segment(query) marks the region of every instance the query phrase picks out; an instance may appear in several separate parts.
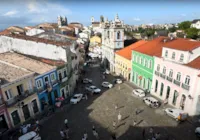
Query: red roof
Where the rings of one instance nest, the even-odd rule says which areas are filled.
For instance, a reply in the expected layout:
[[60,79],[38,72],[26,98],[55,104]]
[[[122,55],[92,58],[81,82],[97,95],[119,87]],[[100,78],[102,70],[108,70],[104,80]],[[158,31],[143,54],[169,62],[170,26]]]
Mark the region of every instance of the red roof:
[[132,51],[131,50],[140,46],[148,42],[143,40],[142,40],[140,41],[139,41],[128,46],[120,50],[115,52],[117,54],[127,59],[131,60],[131,55]]
[[177,38],[172,40],[168,41],[170,42],[167,42],[166,46],[165,44],[164,47],[170,48],[178,50],[186,51],[190,51],[198,47],[200,47],[200,41],[198,41],[190,39]]
[[162,54],[162,47],[166,45],[163,44],[167,44],[162,41],[167,38],[165,37],[159,37],[151,41],[148,41],[148,42],[144,44],[139,47],[133,48],[132,50],[145,54],[152,56],[156,56],[160,57]]
[[189,63],[184,65],[197,69],[199,69],[200,68],[200,56],[198,57]]

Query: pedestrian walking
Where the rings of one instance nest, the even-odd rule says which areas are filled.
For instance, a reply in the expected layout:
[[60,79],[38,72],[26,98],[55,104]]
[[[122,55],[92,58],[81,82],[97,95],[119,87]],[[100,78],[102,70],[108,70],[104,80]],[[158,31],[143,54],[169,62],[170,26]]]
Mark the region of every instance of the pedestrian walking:
[[85,99],[87,100],[88,99],[87,92],[85,95]]
[[145,138],[145,129],[143,129],[142,134],[144,140]]
[[64,132],[66,139],[69,139],[69,128],[66,128],[64,131]]
[[64,122],[66,128],[68,128],[68,119],[65,119]]
[[93,127],[92,132],[93,130],[93,134],[97,140],[98,138],[99,140],[99,135],[94,126]]
[[156,140],[159,140],[161,136],[159,132],[155,134],[155,136]]
[[63,140],[65,139],[65,135],[63,130],[62,128],[60,132],[61,138]]
[[118,108],[118,104],[115,105],[115,110],[119,109]]
[[122,116],[119,111],[118,118],[118,122],[120,122],[122,118]]
[[84,134],[84,136],[85,140],[89,139],[88,138],[88,135],[85,129]]
[[115,131],[116,127],[116,121],[113,121],[113,128]]

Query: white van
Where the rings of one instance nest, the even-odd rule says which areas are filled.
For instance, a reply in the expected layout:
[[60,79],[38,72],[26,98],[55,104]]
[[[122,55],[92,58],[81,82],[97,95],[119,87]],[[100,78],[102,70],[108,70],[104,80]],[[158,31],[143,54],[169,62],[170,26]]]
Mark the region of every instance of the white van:
[[143,102],[150,107],[154,108],[158,108],[160,105],[159,101],[152,97],[145,97],[144,99],[143,97]]
[[183,121],[187,119],[188,118],[188,114],[186,113],[183,112],[185,111],[178,109],[166,108],[164,112],[171,117],[178,121]]

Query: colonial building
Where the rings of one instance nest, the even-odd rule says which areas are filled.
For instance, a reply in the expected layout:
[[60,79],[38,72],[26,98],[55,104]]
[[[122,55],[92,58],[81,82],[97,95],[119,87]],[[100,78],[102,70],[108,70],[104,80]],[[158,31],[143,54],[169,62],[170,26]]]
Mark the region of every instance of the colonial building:
[[196,19],[192,21],[191,27],[193,28],[200,29],[200,19]]
[[164,101],[168,101],[168,105],[169,104],[175,107],[183,110],[191,115],[195,115],[200,114],[200,86],[198,86],[200,83],[200,46],[200,42],[193,40],[177,38],[166,38],[168,39],[163,39],[162,50],[160,50],[160,54],[155,56],[154,63],[154,74],[152,84],[152,88],[151,93],[155,96],[159,98]]
[[110,21],[106,20],[102,27],[103,31],[102,32],[102,56],[103,60],[107,62],[108,64],[108,69],[113,72],[116,70],[114,70],[115,66],[114,62],[115,58],[115,51],[119,50],[120,49],[124,48],[124,28],[122,27],[123,23],[122,22],[119,18],[118,15],[116,15],[114,21]]
[[0,60],[11,64],[30,71],[36,73],[36,74],[33,80],[34,80],[35,86],[37,90],[38,96],[40,103],[42,111],[44,107],[44,103],[48,103],[50,105],[54,105],[56,98],[60,97],[60,92],[58,84],[58,79],[57,75],[56,66],[52,66],[44,63],[40,61],[34,59],[30,56],[28,57],[21,54],[19,54],[11,52],[6,52],[8,53],[1,53],[0,56]]
[[144,41],[143,40],[139,41],[130,45],[131,46],[127,46],[127,47],[115,52],[115,72],[117,75],[121,75],[122,76],[129,81],[130,81],[131,73],[131,69],[132,65],[131,60],[132,49],[133,49],[140,46],[141,45],[145,44],[148,41]]
[[154,61],[154,56],[159,56],[161,53],[164,42],[163,41],[164,37],[159,37],[155,39],[137,47],[132,50],[132,61],[131,82],[132,82],[138,86],[143,89],[151,90],[153,77]]
[[[11,124],[13,127],[29,119],[35,115],[40,112],[40,110],[38,98],[35,86],[35,82],[34,79],[35,73],[28,70],[9,63],[3,60],[0,60],[0,79],[1,81],[0,86],[2,93],[2,97],[6,104],[6,105],[11,122]],[[9,126],[9,120],[5,115],[3,119],[7,122],[8,128]],[[15,61],[19,61],[17,59],[13,58],[11,58]]]

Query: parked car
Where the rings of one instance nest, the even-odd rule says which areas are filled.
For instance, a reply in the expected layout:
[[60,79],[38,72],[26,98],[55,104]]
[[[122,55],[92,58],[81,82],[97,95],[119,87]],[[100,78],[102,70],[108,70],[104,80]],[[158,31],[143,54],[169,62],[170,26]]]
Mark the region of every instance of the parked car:
[[122,80],[120,79],[116,79],[115,82],[117,84],[121,84],[122,82]]
[[144,91],[141,89],[135,89],[133,90],[133,94],[134,94],[140,97],[145,97],[146,95],[145,96],[145,91]]
[[75,94],[70,100],[71,105],[72,104],[76,104],[81,101],[81,100],[83,96],[83,94],[81,93],[77,94]]
[[85,84],[92,83],[92,80],[87,78],[85,78],[85,80],[84,78],[82,82]]
[[102,73],[104,74],[108,74],[106,75],[110,74],[109,70],[106,70]]
[[110,83],[108,82],[103,82],[102,85],[102,87],[111,88],[114,86]]
[[29,132],[19,137],[18,140],[41,140],[41,136],[40,138],[39,134],[35,133],[37,132],[32,131],[30,132]]
[[97,86],[91,85],[93,86],[89,86],[85,88],[87,90],[93,93],[100,93],[101,91],[102,90],[96,87]]
[[200,127],[197,127],[195,130],[195,134],[199,137],[200,137]]
[[154,108],[158,108],[160,105],[160,104],[158,100],[152,97],[144,97],[143,100],[144,103],[150,107]]
[[188,114],[186,113],[183,112],[185,111],[178,109],[166,108],[164,111],[166,114],[178,121],[183,121],[187,119],[188,118]]

